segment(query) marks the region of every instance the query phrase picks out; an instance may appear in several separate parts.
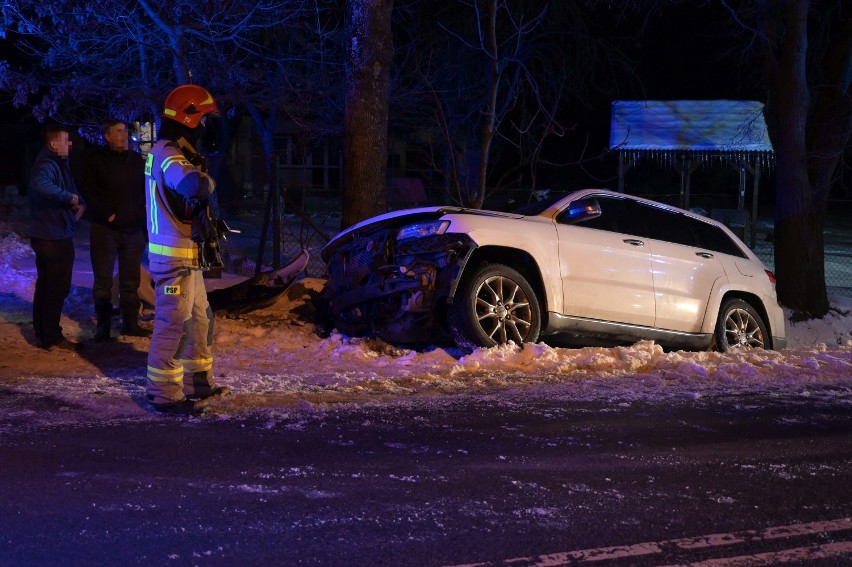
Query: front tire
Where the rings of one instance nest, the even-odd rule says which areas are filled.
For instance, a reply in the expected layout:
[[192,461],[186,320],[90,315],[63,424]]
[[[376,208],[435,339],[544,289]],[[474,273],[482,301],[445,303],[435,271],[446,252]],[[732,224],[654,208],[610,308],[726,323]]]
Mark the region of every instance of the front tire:
[[748,303],[740,299],[730,299],[724,302],[720,310],[714,335],[714,341],[716,349],[721,352],[729,352],[748,347],[766,349],[770,348],[770,341],[766,325],[758,312]]
[[519,272],[503,264],[486,264],[476,269],[472,276],[464,280],[457,291],[449,313],[449,325],[452,336],[458,346],[469,351],[479,347],[488,347],[513,341],[517,344],[536,341],[539,336],[542,318],[538,300],[531,286]]

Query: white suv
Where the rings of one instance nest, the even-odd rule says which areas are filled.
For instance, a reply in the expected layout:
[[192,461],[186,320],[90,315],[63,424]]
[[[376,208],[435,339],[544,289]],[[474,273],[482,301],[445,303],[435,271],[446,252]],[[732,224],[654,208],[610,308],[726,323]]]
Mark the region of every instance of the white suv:
[[671,348],[727,350],[740,347],[783,348],[786,344],[784,318],[775,295],[774,276],[748,248],[722,224],[693,213],[637,197],[598,189],[585,189],[551,201],[538,202],[513,213],[446,207],[432,207],[392,212],[363,221],[337,235],[321,252],[329,268],[328,299],[336,328],[349,335],[376,335],[392,343],[438,343],[449,338],[464,349],[507,343],[533,342],[554,335],[589,344],[603,341],[621,343],[649,339]]

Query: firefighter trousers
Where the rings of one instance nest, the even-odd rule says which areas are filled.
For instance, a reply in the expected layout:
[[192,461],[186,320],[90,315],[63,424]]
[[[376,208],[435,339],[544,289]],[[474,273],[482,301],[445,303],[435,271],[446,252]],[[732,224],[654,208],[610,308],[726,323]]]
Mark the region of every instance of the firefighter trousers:
[[187,397],[204,397],[210,394],[214,388],[212,348],[213,338],[213,314],[208,302],[202,271],[185,267],[169,268],[167,264],[151,262],[150,272],[155,281],[155,322],[148,355],[146,389],[146,395],[149,402],[156,406],[168,406],[181,402]]

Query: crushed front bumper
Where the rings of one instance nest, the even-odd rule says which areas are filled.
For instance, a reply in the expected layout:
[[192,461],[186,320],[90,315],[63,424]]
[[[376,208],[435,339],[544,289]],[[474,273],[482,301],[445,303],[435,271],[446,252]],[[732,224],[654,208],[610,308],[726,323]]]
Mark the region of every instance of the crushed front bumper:
[[454,288],[461,269],[475,246],[468,236],[461,234],[444,234],[399,242],[395,240],[397,229],[389,229],[357,237],[336,249],[328,260],[329,278],[329,303],[336,327],[342,332],[353,336],[376,335],[390,342],[409,343],[433,343],[445,338],[444,307]]

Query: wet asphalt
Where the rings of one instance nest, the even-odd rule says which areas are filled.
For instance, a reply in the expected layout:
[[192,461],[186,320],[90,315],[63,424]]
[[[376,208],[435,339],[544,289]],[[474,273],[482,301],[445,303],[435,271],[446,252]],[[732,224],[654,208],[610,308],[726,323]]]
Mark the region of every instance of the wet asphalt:
[[[504,394],[486,397],[422,400],[410,403],[232,417],[161,418],[55,427],[8,421],[0,431],[0,565],[373,565],[542,564],[539,555],[656,542],[658,550],[589,563],[596,565],[656,565],[770,553],[852,541],[852,525],[835,523],[852,516],[852,406],[845,399],[816,403],[748,397],[651,403],[588,403]],[[665,543],[675,539],[816,522],[835,521],[834,531],[706,546],[694,551]],[[54,401],[15,394],[14,403],[47,412],[63,411]],[[839,554],[826,559],[802,560],[791,564],[849,565],[852,555]]]

